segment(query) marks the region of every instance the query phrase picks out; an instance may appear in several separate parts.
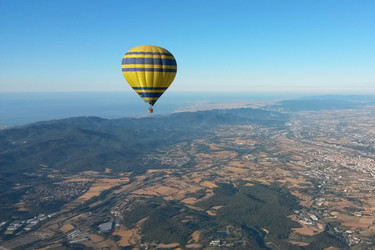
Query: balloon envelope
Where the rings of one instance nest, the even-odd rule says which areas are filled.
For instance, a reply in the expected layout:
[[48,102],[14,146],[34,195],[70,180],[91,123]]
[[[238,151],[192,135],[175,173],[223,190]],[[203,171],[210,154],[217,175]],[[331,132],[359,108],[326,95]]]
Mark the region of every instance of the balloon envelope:
[[146,45],[138,46],[131,49],[124,55],[122,62],[122,71],[125,78],[129,84],[139,95],[144,101],[152,106],[172,83],[177,73],[177,64],[173,55],[167,50],[158,46]]

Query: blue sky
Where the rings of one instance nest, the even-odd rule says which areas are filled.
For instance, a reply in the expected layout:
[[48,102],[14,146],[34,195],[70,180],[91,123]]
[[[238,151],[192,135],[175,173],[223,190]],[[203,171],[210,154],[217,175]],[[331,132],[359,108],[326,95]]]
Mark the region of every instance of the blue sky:
[[0,0],[0,91],[132,91],[121,74],[121,60],[126,51],[138,45],[149,44],[164,47],[175,55],[178,65],[177,77],[169,90],[177,91],[281,92],[332,93],[375,93],[375,0],[347,0],[261,0],[257,1],[221,0],[140,1],[118,0],[101,1],[87,0]]

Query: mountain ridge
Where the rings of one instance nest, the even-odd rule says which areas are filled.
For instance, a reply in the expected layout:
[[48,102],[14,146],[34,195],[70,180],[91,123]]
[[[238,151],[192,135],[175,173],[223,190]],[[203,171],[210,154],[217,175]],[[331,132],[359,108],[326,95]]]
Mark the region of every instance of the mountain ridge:
[[257,109],[243,108],[244,109],[202,111],[178,113],[160,116],[140,118],[107,119],[93,116],[68,118],[58,120],[44,121],[7,129],[0,131],[0,172],[14,172],[18,169],[24,171],[32,169],[31,165],[36,167],[43,163],[56,169],[66,168],[71,171],[94,170],[102,170],[107,167],[118,169],[118,165],[127,166],[131,165],[130,169],[121,167],[121,170],[144,169],[139,162],[145,155],[159,147],[193,139],[213,133],[215,127],[225,125],[237,125],[255,123],[266,124],[273,126],[281,126],[289,118],[285,114]]

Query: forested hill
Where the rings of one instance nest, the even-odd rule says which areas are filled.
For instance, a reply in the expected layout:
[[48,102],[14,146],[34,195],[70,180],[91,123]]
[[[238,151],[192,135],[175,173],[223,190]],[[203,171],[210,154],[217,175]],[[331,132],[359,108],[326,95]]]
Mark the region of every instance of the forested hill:
[[24,126],[7,129],[0,131],[0,173],[5,176],[27,171],[32,171],[42,163],[56,169],[62,169],[73,172],[78,172],[86,170],[97,170],[101,171],[108,167],[114,170],[129,171],[141,171],[147,168],[142,162],[142,158],[159,147],[165,146],[209,135],[217,126],[228,125],[260,124],[266,126],[282,126],[289,117],[285,114],[257,109],[245,109],[219,110],[177,113],[169,115],[140,118],[105,119],[94,117],[80,117],[35,123]]

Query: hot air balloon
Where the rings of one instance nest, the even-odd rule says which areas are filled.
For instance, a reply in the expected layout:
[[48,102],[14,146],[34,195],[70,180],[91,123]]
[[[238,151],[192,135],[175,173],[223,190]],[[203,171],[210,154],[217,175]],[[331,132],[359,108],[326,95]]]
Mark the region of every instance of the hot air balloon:
[[144,45],[142,46],[138,46],[131,49],[124,55],[122,62],[122,71],[126,80],[129,84],[145,102],[150,104],[149,112],[153,113],[153,106],[160,97],[172,83],[177,73],[177,65],[174,56],[167,50],[158,46],[148,45]]

